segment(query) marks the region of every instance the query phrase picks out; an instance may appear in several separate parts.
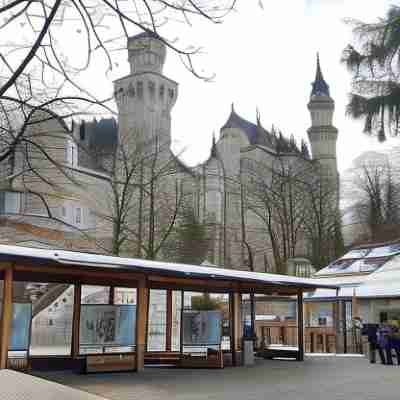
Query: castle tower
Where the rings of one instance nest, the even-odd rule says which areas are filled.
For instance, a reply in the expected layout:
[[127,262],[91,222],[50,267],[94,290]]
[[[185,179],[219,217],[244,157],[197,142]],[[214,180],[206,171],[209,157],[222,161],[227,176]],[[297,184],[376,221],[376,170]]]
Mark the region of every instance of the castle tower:
[[162,75],[166,54],[166,46],[156,34],[145,32],[128,39],[128,60],[130,64],[130,74],[114,82],[114,93],[119,113],[119,137],[126,145],[133,146],[142,141],[148,143],[157,140],[159,148],[170,149],[171,139],[171,111],[176,101],[178,84]]
[[322,166],[324,174],[336,180],[338,176],[336,154],[336,144],[338,135],[338,131],[332,124],[333,113],[335,108],[334,101],[331,97],[328,84],[324,80],[322,73],[318,53],[317,56],[317,68],[315,80],[312,84],[312,89],[308,106],[311,116],[311,127],[307,130],[312,152],[312,158],[319,161]]

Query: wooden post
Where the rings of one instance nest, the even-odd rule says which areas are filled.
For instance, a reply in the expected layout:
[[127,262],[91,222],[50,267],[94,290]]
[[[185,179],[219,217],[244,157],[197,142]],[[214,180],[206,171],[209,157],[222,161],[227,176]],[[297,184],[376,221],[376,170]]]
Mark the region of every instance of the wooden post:
[[333,304],[333,316],[335,331],[335,352],[338,353],[343,353],[344,351],[344,345],[343,338],[344,338],[342,330],[341,317],[341,309],[340,311],[341,302],[338,297],[339,293],[339,289],[337,289],[336,292],[336,300]]
[[304,334],[303,301],[303,294],[301,291],[297,296],[297,314],[298,336],[298,351],[297,360],[299,361],[303,361],[304,359]]
[[240,363],[239,357],[240,345],[241,334],[240,333],[240,293],[230,293],[230,311],[231,333],[231,342],[232,364],[234,366],[238,366]]
[[114,305],[115,299],[115,288],[114,286],[110,286],[109,293],[109,303],[110,305]]
[[352,309],[351,307],[352,313],[352,319],[359,317],[359,313],[358,300],[356,296],[356,292],[354,287],[353,292],[353,293],[351,301]]
[[149,291],[146,284],[146,280],[144,279],[138,282],[137,294],[136,325],[136,370],[140,371],[144,369],[144,357],[146,349],[146,338],[148,319],[148,313]]
[[172,307],[172,290],[168,289],[166,295],[166,350],[167,352],[171,351],[172,345],[172,316],[173,312]]
[[13,271],[11,266],[4,271],[4,283],[3,292],[2,311],[0,331],[0,369],[4,369],[7,368],[8,353],[9,341],[11,335],[12,323],[12,300],[13,278]]
[[81,284],[74,284],[74,292],[73,315],[72,335],[71,356],[74,358],[78,357],[80,350],[79,351],[80,335],[80,322],[81,300]]

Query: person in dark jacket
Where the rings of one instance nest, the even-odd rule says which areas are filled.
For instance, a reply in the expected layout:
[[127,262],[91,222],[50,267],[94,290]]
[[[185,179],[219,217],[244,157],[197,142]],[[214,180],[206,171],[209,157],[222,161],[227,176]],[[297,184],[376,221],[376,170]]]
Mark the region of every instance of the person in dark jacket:
[[384,350],[386,357],[386,364],[391,365],[393,365],[392,350],[392,342],[391,338],[393,331],[393,327],[387,323],[384,323],[379,325],[377,336],[378,336],[378,346],[383,350]]
[[362,328],[361,333],[362,335],[366,335],[368,337],[369,349],[369,359],[370,363],[376,363],[376,351],[377,349],[381,360],[381,364],[386,364],[386,361],[385,356],[383,350],[378,344],[377,329],[378,331],[378,324],[364,324]]

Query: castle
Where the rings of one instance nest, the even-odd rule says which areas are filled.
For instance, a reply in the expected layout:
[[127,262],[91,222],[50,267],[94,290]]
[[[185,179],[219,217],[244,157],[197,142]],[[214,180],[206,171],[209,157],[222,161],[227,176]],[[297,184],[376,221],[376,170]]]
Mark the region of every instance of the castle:
[[[104,252],[111,250],[110,238],[115,230],[115,220],[104,210],[116,208],[106,164],[110,165],[117,148],[123,146],[125,154],[137,156],[137,143],[151,143],[151,151],[141,149],[142,155],[157,153],[157,163],[171,166],[168,178],[163,179],[163,190],[155,193],[154,199],[161,205],[152,209],[168,209],[167,193],[174,191],[172,182],[178,182],[187,203],[191,205],[199,221],[206,226],[211,242],[206,261],[220,266],[248,269],[251,251],[252,267],[258,271],[274,271],[271,246],[265,238],[265,226],[252,211],[241,183],[251,180],[250,172],[255,165],[274,170],[277,160],[284,165],[309,165],[333,184],[338,192],[338,177],[336,155],[337,130],[332,124],[334,102],[322,74],[319,59],[308,106],[311,116],[311,127],[307,130],[312,152],[312,160],[304,143],[299,150],[293,139],[289,140],[273,129],[269,131],[263,127],[258,116],[255,124],[240,117],[232,104],[230,115],[221,129],[219,139],[214,138],[208,160],[193,168],[186,167],[171,151],[171,111],[178,97],[178,84],[162,74],[166,55],[166,45],[154,35],[143,33],[128,39],[128,55],[130,74],[114,82],[114,94],[118,109],[118,120],[105,119],[82,122],[73,126],[73,137],[63,133],[63,126],[57,121],[44,118],[32,127],[34,138],[61,164],[66,166],[66,172],[52,167],[47,159],[31,156],[38,153],[33,148],[25,150],[25,156],[15,157],[12,174],[23,171],[26,157],[38,173],[24,172],[12,181],[12,186],[19,189],[14,192],[2,191],[0,199],[0,212],[3,216],[4,233],[0,241],[32,245],[82,248]],[[142,230],[148,229],[137,218],[142,218],[140,201],[135,193],[130,213],[125,222],[127,227],[139,223]],[[305,256],[308,244],[299,239],[298,248],[293,249],[291,256]],[[151,216],[153,225],[169,223],[157,214]],[[56,188],[42,180],[43,176],[57,181]],[[45,207],[38,193],[45,193],[48,201]],[[144,231],[134,231],[134,238],[144,236]],[[120,165],[116,170],[126,178],[127,172],[123,172]],[[163,258],[162,250],[156,257]],[[131,255],[144,254],[136,251]],[[49,210],[52,218],[48,220]]]

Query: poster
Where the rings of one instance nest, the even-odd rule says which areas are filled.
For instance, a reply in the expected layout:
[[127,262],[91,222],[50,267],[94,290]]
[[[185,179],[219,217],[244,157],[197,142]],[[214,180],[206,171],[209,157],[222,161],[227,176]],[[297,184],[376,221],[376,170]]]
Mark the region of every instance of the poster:
[[108,345],[129,346],[135,344],[136,305],[82,305],[80,319],[80,345]]
[[32,313],[32,307],[31,303],[13,303],[12,326],[12,330],[9,347],[9,351],[23,351],[28,350],[29,346],[30,326],[31,319]]
[[183,345],[216,345],[221,343],[221,324],[222,316],[220,311],[205,311],[183,310]]

